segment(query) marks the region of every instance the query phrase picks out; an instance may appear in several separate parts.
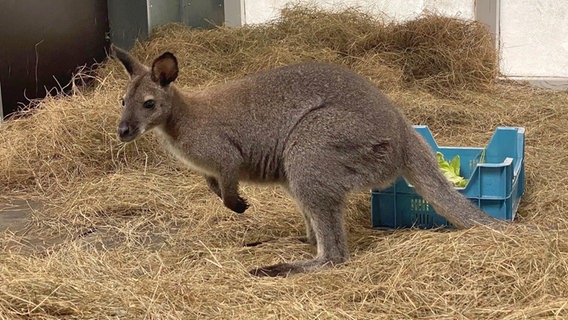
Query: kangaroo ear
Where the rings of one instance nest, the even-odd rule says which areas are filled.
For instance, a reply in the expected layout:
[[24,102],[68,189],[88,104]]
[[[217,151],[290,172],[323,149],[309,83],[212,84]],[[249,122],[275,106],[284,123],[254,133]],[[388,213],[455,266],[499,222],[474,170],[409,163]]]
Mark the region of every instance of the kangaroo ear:
[[162,87],[166,86],[177,78],[178,74],[178,65],[176,57],[170,52],[166,52],[154,60],[151,71],[151,77],[154,82],[158,82]]
[[117,47],[112,44],[111,47],[111,56],[119,60],[123,65],[130,76],[140,74],[147,70],[146,67],[135,58],[128,53],[128,52]]

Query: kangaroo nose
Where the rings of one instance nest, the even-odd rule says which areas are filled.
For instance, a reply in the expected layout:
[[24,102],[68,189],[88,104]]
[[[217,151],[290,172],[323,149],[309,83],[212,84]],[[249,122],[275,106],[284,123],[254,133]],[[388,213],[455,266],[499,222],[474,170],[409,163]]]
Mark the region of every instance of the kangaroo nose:
[[129,127],[126,123],[123,122],[119,124],[118,130],[118,134],[120,138],[122,138],[126,137],[129,133],[130,132]]

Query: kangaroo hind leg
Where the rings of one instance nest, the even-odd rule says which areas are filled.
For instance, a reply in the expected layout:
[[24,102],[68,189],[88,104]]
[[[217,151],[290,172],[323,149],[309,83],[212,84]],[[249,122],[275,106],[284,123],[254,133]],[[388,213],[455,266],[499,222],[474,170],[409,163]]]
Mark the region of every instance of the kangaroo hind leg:
[[[343,219],[343,209],[345,194],[341,193],[337,194],[337,188],[333,188],[326,186],[316,179],[307,179],[305,176],[297,180],[290,179],[290,190],[305,218],[307,224],[311,222],[311,228],[317,244],[317,254],[313,259],[287,263],[283,263],[257,268],[250,271],[251,274],[258,276],[285,276],[298,273],[312,271],[326,266],[330,266],[344,262],[349,258]],[[306,227],[310,230],[310,225]]]

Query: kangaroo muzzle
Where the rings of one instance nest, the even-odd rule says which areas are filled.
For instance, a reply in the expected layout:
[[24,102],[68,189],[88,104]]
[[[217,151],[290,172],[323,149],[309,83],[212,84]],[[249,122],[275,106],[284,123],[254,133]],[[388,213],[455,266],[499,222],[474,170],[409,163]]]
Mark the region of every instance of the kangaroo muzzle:
[[123,121],[119,124],[117,133],[118,133],[119,140],[123,142],[129,142],[135,139],[139,134],[139,130],[137,127],[133,127],[133,126],[124,121]]

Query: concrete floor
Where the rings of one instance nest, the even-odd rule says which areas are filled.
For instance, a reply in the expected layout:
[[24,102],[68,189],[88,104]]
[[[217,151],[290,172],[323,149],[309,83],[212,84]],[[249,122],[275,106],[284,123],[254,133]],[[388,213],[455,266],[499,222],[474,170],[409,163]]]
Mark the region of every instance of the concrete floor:
[[10,251],[15,251],[28,254],[32,254],[44,252],[50,248],[63,242],[65,238],[61,236],[46,237],[39,234],[39,232],[33,230],[34,220],[33,222],[34,210],[41,210],[42,206],[39,202],[23,200],[12,200],[14,201],[0,203],[0,249]]
[[0,203],[0,232],[8,232],[16,234],[23,232],[31,221],[32,213],[33,210],[38,208],[42,205],[38,204],[40,203],[23,200],[16,200],[9,203]]

